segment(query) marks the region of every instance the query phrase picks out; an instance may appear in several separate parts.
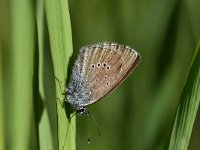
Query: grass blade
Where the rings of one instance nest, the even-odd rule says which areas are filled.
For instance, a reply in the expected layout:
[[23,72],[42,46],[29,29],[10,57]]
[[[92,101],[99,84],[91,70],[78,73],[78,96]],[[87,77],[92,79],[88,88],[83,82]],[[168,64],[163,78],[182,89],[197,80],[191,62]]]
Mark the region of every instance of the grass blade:
[[[31,124],[33,120],[33,75],[34,61],[35,39],[35,26],[34,7],[31,1],[21,0],[17,1],[11,0],[9,4],[10,15],[11,41],[11,55],[10,62],[11,66],[7,68],[9,68],[11,73],[9,77],[11,83],[9,91],[8,90],[10,96],[9,103],[9,107],[10,111],[8,115],[10,121],[10,125],[9,125],[11,133],[11,138],[9,142],[10,149],[17,150],[25,150],[29,148],[30,136],[30,131],[34,130],[34,128]],[[31,144],[35,145],[32,140],[31,139]]]
[[186,83],[182,93],[176,116],[172,133],[169,148],[170,150],[175,149],[187,150],[190,141],[190,137],[192,132],[193,126],[197,112],[199,106],[200,96],[200,40],[199,43],[197,47],[197,49],[193,58],[192,64],[190,69]]
[[[45,43],[48,41],[48,36],[46,36],[47,26],[45,22],[44,5],[44,0],[37,0],[36,3],[36,16],[37,22],[38,50],[40,50],[36,54],[36,58],[40,59],[36,61],[36,67],[38,67],[35,72],[35,79],[38,83],[35,89],[37,98],[36,96],[37,101],[35,101],[35,115],[37,127],[37,133],[39,149],[44,150],[52,150],[57,149],[57,117],[56,112],[55,91],[55,87],[54,89],[55,84],[53,82],[53,68],[51,60],[50,50],[49,47],[49,43]],[[45,84],[45,83],[49,83],[50,84]]]
[[[64,0],[45,0],[45,4],[47,20],[48,27],[50,40],[50,44],[52,57],[53,61],[54,71],[55,76],[64,83],[65,83],[67,75],[67,71],[68,63],[72,53],[72,44],[71,25],[68,7],[68,1]],[[59,150],[74,150],[75,148],[75,117],[73,117],[71,121],[70,118],[70,107],[68,107],[65,112],[65,110],[62,106],[62,105],[57,99],[57,103],[58,125],[58,138]],[[59,83],[57,82],[56,82],[56,89],[57,97],[60,98],[62,94],[63,93],[61,92],[65,90],[63,86],[61,91],[59,87]]]
[[[5,140],[4,142],[5,139],[3,138],[5,137],[4,132],[4,110],[3,95],[3,87],[2,72],[2,62],[1,60],[0,62],[0,150],[4,150],[5,146],[4,145]],[[1,44],[1,40],[0,43],[0,57],[2,61],[2,56]],[[0,41],[1,39],[1,34],[0,36]]]

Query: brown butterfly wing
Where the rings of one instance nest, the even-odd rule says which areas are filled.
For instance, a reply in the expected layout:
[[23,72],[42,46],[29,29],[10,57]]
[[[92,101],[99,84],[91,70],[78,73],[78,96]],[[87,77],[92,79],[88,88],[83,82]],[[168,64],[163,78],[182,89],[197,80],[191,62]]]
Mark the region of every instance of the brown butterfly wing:
[[84,48],[83,62],[82,66],[83,68],[88,89],[90,89],[90,100],[85,105],[89,105],[97,101],[102,98],[109,93],[119,85],[131,72],[135,67],[140,59],[139,54],[129,47],[121,45],[119,45],[115,43],[101,43],[103,44],[94,45]]

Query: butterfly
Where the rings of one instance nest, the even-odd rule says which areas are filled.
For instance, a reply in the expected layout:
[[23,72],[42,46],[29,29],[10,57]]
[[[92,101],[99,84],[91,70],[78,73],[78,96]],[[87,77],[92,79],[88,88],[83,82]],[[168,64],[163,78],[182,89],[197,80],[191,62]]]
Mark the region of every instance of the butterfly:
[[140,54],[133,49],[128,46],[121,45],[113,42],[109,43],[110,42],[104,42],[95,44],[81,48],[78,56],[73,67],[71,76],[67,85],[66,92],[66,101],[71,104],[71,105],[76,111],[80,115],[88,115],[89,113],[87,106],[92,104],[98,101],[104,97],[112,91],[125,80],[138,64],[141,58]]

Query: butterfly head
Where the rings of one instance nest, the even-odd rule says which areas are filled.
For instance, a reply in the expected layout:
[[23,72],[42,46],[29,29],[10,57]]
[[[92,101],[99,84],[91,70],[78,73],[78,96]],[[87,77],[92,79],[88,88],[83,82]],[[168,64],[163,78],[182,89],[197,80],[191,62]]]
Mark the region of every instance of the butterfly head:
[[89,115],[89,112],[85,106],[82,107],[77,110],[77,112],[80,116],[85,115]]

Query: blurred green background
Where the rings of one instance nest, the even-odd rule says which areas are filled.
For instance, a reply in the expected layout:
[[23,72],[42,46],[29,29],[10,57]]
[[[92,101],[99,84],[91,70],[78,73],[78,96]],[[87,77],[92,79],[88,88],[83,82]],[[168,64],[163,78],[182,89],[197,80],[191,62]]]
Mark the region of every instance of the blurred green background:
[[[124,83],[101,101],[90,106],[89,109],[94,115],[100,127],[102,138],[99,138],[94,122],[90,120],[91,132],[91,143],[87,144],[88,128],[88,122],[87,117],[83,117],[77,116],[76,131],[76,137],[74,136],[78,150],[86,150],[90,149],[101,150],[108,150],[112,149],[119,150],[144,150],[167,149],[169,142],[178,103],[189,70],[196,45],[200,36],[200,0],[194,0],[95,0],[69,0],[69,10],[71,21],[73,47],[74,55],[78,54],[79,49],[83,46],[104,41],[114,41],[121,44],[128,45],[137,50],[142,56],[140,64]],[[57,149],[58,138],[57,137],[57,125],[56,102],[55,86],[53,68],[50,47],[49,35],[47,26],[43,1],[9,0],[0,0],[0,110],[0,149]],[[199,122],[200,112],[198,112],[194,128],[190,142],[189,149],[198,150],[200,146],[200,137]],[[21,147],[20,142],[25,139],[27,144]],[[51,1],[45,0],[46,4]],[[39,43],[42,38],[43,44]]]

